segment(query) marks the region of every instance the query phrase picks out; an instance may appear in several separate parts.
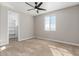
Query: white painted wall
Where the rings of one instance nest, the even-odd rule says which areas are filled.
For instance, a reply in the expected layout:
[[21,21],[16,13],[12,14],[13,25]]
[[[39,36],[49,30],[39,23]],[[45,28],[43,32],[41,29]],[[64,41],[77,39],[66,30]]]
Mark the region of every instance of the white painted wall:
[[28,39],[34,36],[33,33],[33,16],[27,14],[22,13],[18,16],[20,16],[19,20],[20,19],[19,21],[20,23],[20,39],[23,40]]
[[7,33],[8,35],[8,21],[7,12],[7,8],[2,6],[0,6],[0,41],[1,39],[0,45],[4,45],[9,43],[8,37]]
[[[0,33],[1,31],[1,11],[0,13]],[[1,44],[1,32],[0,34],[0,46]],[[0,12],[1,10],[1,5],[0,7]]]
[[[75,7],[66,8],[64,9],[52,12],[43,14],[41,15],[39,15],[33,18],[35,18],[34,22],[35,21],[34,23],[35,27],[35,31],[34,29],[35,33],[36,38],[37,37],[44,38],[48,38],[48,39],[61,41],[68,42],[72,43],[79,44],[79,6],[75,6]],[[52,32],[48,31],[44,31],[44,17],[47,16],[56,16],[56,31],[53,32],[52,30]]]

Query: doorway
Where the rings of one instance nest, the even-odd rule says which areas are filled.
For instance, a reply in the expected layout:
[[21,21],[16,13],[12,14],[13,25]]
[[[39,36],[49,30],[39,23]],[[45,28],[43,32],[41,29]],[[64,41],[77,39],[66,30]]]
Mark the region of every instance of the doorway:
[[18,17],[18,13],[12,11],[8,11],[8,33],[9,39],[9,43],[13,43],[17,41],[18,41],[18,26],[19,28],[18,24],[18,20],[19,18]]

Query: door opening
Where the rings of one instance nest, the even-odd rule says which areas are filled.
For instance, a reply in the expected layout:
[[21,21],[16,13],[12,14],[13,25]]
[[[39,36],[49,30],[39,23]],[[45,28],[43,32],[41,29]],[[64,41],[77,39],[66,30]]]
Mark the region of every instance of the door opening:
[[9,38],[9,43],[15,42],[18,41],[18,13],[12,11],[8,11],[8,30],[9,34],[8,32]]

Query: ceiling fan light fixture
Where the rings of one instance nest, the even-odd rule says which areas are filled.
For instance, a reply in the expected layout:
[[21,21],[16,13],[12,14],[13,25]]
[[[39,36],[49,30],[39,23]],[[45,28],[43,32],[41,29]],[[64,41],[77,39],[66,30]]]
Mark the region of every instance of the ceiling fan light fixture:
[[32,5],[26,2],[25,3],[35,9],[30,9],[26,11],[35,10],[38,14],[40,9],[41,10],[45,11],[47,9],[40,8],[40,7],[43,3],[44,2],[37,3],[39,2],[35,2],[35,6]]
[[37,9],[34,10],[37,11]]

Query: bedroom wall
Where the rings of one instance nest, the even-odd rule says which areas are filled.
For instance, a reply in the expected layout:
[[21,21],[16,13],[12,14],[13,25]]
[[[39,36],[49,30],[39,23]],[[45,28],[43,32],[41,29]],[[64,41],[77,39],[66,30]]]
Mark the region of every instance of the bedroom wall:
[[[1,43],[1,32],[0,34],[0,45]],[[0,25],[0,33],[1,31],[1,24]],[[0,7],[0,12],[1,10],[1,5]],[[1,15],[1,11],[0,14]],[[1,19],[0,20],[1,23]],[[1,16],[0,17],[1,18]]]
[[[51,12],[40,15],[33,17],[36,19],[34,21],[35,29],[34,32],[36,33],[34,33],[36,37],[43,38],[47,38],[54,41],[60,41],[72,43],[77,44],[79,44],[79,6],[74,6],[72,7],[63,9]],[[56,31],[45,31],[44,28],[44,18],[47,16],[56,16]]]
[[34,36],[33,33],[33,27],[34,29],[33,24],[33,16],[32,16],[28,14],[21,13],[19,16],[20,16],[19,19],[20,24],[19,22],[20,28],[20,40],[25,40],[33,37]]
[[0,40],[0,46],[3,45],[8,44],[9,43],[8,36],[8,19],[7,15],[8,17],[7,12],[7,8],[2,6],[0,6],[0,38],[1,42]]

